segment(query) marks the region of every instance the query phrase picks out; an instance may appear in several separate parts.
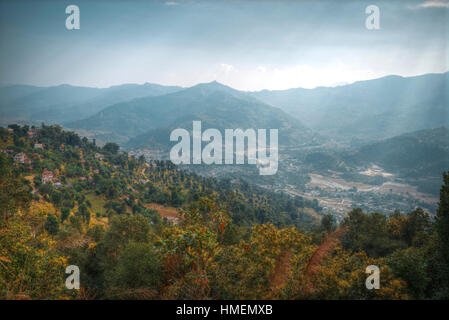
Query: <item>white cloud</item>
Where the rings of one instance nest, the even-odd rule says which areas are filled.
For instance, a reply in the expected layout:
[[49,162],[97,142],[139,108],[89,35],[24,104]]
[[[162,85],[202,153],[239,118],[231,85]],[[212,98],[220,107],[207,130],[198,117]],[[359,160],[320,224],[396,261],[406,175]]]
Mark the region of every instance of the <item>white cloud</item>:
[[330,66],[317,67],[305,64],[301,64],[289,66],[259,66],[253,70],[248,70],[243,77],[234,80],[239,81],[240,86],[248,88],[246,89],[258,90],[266,88],[275,89],[285,89],[294,87],[313,88],[319,86],[332,86],[342,81],[349,82],[353,82],[361,78],[369,77],[371,70],[355,70],[347,66],[340,62],[337,62]]
[[418,5],[417,8],[449,8],[449,1],[437,0],[428,0]]
[[339,61],[333,61],[333,63],[327,66],[312,66],[305,64],[301,64],[285,66],[265,65],[259,65],[254,67],[244,66],[235,66],[230,64],[222,63],[214,71],[202,73],[200,82],[208,82],[214,80],[230,86],[237,89],[250,91],[266,89],[277,90],[299,87],[308,88],[313,88],[319,86],[334,86],[343,83],[351,83],[360,79],[368,79],[377,77],[369,68],[355,69]]
[[232,65],[223,63],[219,66],[221,67],[221,71],[222,71],[226,74],[227,74],[233,71],[236,71],[236,68]]
[[173,6],[179,4],[177,2],[169,1],[164,3],[166,4],[164,5]]

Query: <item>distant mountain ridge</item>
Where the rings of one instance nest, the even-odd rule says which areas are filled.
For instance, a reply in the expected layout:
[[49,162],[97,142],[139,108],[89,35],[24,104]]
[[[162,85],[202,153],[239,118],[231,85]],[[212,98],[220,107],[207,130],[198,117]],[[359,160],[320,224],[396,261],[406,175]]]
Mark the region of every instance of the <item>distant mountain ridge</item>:
[[105,88],[99,88],[81,87],[66,85],[62,85],[50,87],[39,87],[19,85],[14,85],[0,88],[0,117],[3,118],[60,122],[72,121],[85,118],[96,113],[109,105],[136,98],[146,96],[151,96],[169,93],[182,89],[181,87],[171,86],[163,86],[155,84],[146,83],[141,85],[135,84],[127,84]]
[[[312,143],[318,138],[298,120],[293,119],[281,110],[266,104],[248,94],[215,82],[211,82],[194,86],[177,92],[159,96],[140,98],[110,106],[90,118],[75,122],[67,123],[67,127],[89,130],[95,130],[104,134],[108,133],[124,141],[128,138],[133,138],[128,145],[135,147],[143,147],[151,140],[162,145],[168,146],[170,131],[175,128],[191,129],[193,120],[201,120],[204,128],[233,129],[237,128],[246,129],[250,128],[261,129],[279,129],[279,138],[280,144],[305,143]],[[157,135],[156,140],[153,134]]]
[[447,126],[438,128],[416,131],[377,142],[360,148],[354,153],[346,156],[347,159],[356,164],[360,164],[375,163],[389,171],[400,172],[404,175],[411,177],[416,176],[435,176],[440,177],[443,172],[449,170],[449,130]]
[[302,121],[308,126],[321,134],[340,138],[351,139],[356,138],[368,140],[377,140],[391,137],[411,131],[432,128],[449,125],[449,72],[439,74],[429,74],[413,77],[389,76],[373,80],[361,81],[348,85],[333,87],[320,87],[313,89],[305,89],[301,88],[273,91],[266,90],[250,93],[255,97],[266,103],[279,107],[291,115]]
[[[353,141],[360,145],[400,135],[407,132],[449,125],[449,107],[448,72],[441,74],[429,74],[413,77],[390,76],[334,87],[320,87],[313,89],[298,88],[285,90],[249,92],[239,91],[215,82],[185,88],[152,84],[126,84],[103,89],[62,85],[54,87],[37,87],[22,85],[0,87],[0,117],[3,122],[18,119],[57,123],[81,131],[95,131],[93,135],[122,143],[144,134],[150,137],[150,132],[157,134],[177,126],[184,126],[193,120],[202,120],[205,126],[221,128],[247,127],[266,128],[274,126],[287,128],[284,142],[305,143],[304,139],[311,139],[309,143],[315,143],[318,135],[345,142]],[[294,131],[299,135],[295,140]]]

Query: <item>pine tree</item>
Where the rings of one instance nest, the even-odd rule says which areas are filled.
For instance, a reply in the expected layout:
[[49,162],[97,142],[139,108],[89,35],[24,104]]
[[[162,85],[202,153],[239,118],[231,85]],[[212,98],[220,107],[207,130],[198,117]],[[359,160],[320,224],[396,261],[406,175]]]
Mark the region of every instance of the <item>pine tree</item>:
[[436,220],[436,227],[439,241],[438,242],[440,264],[441,288],[441,298],[449,299],[449,173],[444,173],[443,176],[444,183],[440,190],[440,200],[439,207],[437,211]]

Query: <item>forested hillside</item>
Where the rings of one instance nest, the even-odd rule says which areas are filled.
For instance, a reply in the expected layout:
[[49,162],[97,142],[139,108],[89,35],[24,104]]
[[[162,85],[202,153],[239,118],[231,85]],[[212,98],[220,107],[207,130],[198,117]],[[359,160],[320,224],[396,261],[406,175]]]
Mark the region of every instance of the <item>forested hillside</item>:
[[389,171],[399,172],[410,177],[423,176],[440,176],[443,171],[449,169],[449,131],[447,127],[442,127],[437,129],[423,130],[406,134],[361,147],[353,154],[347,156],[350,161],[357,165],[369,163],[375,163]]
[[[383,140],[340,152],[324,151],[312,153],[305,158],[305,163],[313,167],[313,169],[323,173],[329,170],[341,171],[347,174],[351,172],[352,178],[356,175],[361,179],[360,170],[376,165],[402,181],[418,187],[420,191],[437,196],[441,182],[441,174],[449,170],[449,131],[447,127],[438,128],[415,131],[391,138]],[[386,179],[379,176],[370,177],[363,176],[366,181],[378,179],[380,184]]]
[[[372,299],[449,298],[448,222],[449,218],[449,177],[445,174],[440,206],[435,221],[419,208],[409,213],[393,212],[388,216],[377,213],[365,213],[358,209],[351,211],[340,225],[336,226],[332,215],[322,216],[316,203],[295,197],[264,191],[238,179],[230,181],[206,178],[182,171],[169,162],[161,161],[146,162],[143,157],[136,159],[119,150],[118,144],[108,143],[101,148],[84,138],[55,126],[31,128],[12,125],[0,132],[0,299],[50,299],[61,298],[84,299],[313,299]],[[78,265],[81,271],[81,290],[65,289],[65,268],[69,265]],[[365,286],[365,268],[375,264],[381,269],[381,289],[368,291]]]

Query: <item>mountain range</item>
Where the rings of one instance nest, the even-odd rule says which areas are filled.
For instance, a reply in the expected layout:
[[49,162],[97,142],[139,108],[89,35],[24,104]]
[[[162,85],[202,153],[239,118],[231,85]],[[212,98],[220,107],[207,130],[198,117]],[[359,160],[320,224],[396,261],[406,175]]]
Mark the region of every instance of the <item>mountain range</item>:
[[276,91],[264,90],[251,94],[264,102],[278,107],[300,120],[313,130],[330,137],[349,140],[354,139],[360,139],[369,141],[388,138],[408,132],[449,125],[449,90],[448,72],[440,74],[429,74],[413,77],[389,76],[373,80],[361,81],[348,85],[333,87],[321,87],[313,89],[306,89],[300,88]]
[[201,120],[203,129],[216,128],[222,130],[229,128],[233,129],[237,128],[246,129],[250,128],[271,129],[279,129],[279,143],[285,145],[307,145],[319,142],[319,136],[315,134],[298,120],[292,118],[280,109],[268,105],[246,93],[231,88],[215,82],[200,84],[190,88],[169,94],[159,96],[142,98],[113,105],[86,119],[66,124],[69,127],[91,131],[92,129],[103,134],[110,134],[120,141],[125,141],[131,138],[128,145],[134,147],[149,147],[149,141],[153,141],[159,145],[166,146],[170,144],[169,138],[171,130],[178,128],[191,129],[193,120]]
[[449,129],[445,126],[440,128],[421,130],[405,134],[384,140],[358,148],[356,152],[352,153],[346,153],[345,158],[356,165],[371,163],[375,163],[388,171],[401,173],[402,176],[407,177],[432,176],[441,177],[442,173],[449,169]]
[[[283,142],[305,144],[304,139],[311,139],[315,143],[318,136],[344,141],[360,141],[369,142],[389,138],[413,131],[449,125],[448,102],[448,73],[409,77],[391,76],[335,87],[320,87],[313,89],[296,88],[287,90],[248,92],[236,90],[216,82],[201,84],[188,88],[150,84],[127,84],[105,88],[78,87],[66,85],[50,87],[38,87],[26,85],[13,85],[0,88],[0,117],[3,121],[16,120],[60,123],[69,128],[93,132],[95,136],[113,138],[123,143],[142,134],[151,135],[150,131],[156,133],[185,125],[193,119],[202,120],[206,126],[220,128],[253,127],[264,128],[279,127],[285,133]],[[296,139],[290,135],[300,131],[301,135]]]
[[135,84],[127,84],[105,88],[101,88],[79,87],[67,85],[62,85],[51,87],[39,87],[23,85],[13,85],[0,88],[0,118],[64,123],[62,122],[72,121],[88,117],[96,113],[110,105],[140,97],[165,94],[177,91],[182,89],[181,87],[171,86],[163,86],[155,84],[146,83],[141,85]]

